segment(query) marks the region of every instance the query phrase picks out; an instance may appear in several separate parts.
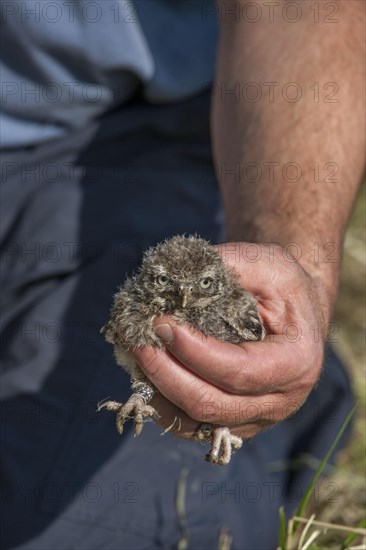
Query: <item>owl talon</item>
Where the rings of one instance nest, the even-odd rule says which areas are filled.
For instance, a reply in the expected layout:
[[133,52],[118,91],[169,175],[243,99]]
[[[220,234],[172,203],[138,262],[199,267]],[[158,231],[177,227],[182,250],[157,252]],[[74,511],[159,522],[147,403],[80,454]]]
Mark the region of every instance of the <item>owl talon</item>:
[[204,457],[206,461],[221,465],[225,465],[229,464],[233,453],[242,447],[242,440],[240,437],[233,435],[227,427],[217,427],[207,424],[202,424],[196,434],[197,439],[202,440],[208,440],[212,442],[210,452]]
[[98,411],[102,410],[103,408],[116,413],[116,426],[119,434],[123,433],[124,424],[128,419],[132,418],[135,424],[134,437],[138,437],[142,430],[145,417],[152,417],[156,419],[158,415],[156,411],[153,407],[146,404],[143,397],[137,393],[131,395],[127,402],[125,404],[114,401],[107,401],[98,405]]

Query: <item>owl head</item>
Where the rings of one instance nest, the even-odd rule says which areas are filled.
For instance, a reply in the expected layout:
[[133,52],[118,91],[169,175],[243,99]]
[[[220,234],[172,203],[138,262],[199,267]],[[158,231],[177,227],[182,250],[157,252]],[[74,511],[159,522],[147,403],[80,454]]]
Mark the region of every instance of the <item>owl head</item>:
[[136,278],[137,287],[144,287],[145,299],[152,299],[167,311],[183,308],[198,308],[205,307],[223,296],[230,286],[235,285],[233,274],[225,267],[219,254],[206,240],[192,236],[176,236],[150,249],[145,253],[139,274]]

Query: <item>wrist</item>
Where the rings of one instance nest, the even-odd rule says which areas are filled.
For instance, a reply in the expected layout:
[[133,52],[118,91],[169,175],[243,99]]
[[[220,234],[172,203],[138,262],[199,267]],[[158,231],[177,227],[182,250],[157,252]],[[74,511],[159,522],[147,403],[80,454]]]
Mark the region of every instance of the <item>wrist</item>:
[[329,326],[332,316],[338,292],[339,276],[339,270],[336,266],[328,270],[324,269],[320,270],[313,268],[313,265],[309,265],[299,262],[303,270],[307,277],[313,293],[314,299],[318,307],[321,317],[319,321],[321,324],[324,338],[326,338]]

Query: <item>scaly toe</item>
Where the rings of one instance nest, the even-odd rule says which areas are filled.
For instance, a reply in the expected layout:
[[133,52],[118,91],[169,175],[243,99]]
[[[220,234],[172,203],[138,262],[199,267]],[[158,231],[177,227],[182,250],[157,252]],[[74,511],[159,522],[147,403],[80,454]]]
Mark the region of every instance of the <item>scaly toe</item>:
[[107,401],[102,401],[97,404],[97,412],[99,412],[104,408],[110,411],[114,412],[118,412],[119,410],[123,405],[122,403],[111,400],[105,400]]
[[207,462],[213,463],[217,463],[217,457],[212,456],[210,453],[208,453],[204,456],[204,460]]
[[243,440],[239,437],[232,434],[230,434],[230,440],[232,448],[232,451],[235,452],[241,448],[243,443]]
[[212,446],[210,453],[206,455],[205,460],[216,464],[223,465],[229,464],[232,456],[235,451],[241,448],[242,444],[242,440],[241,438],[230,433],[229,427],[213,427]]
[[134,437],[138,436],[142,431],[144,419],[148,417],[158,418],[157,412],[152,406],[146,405],[142,397],[138,394],[133,394],[129,399],[125,405],[124,405],[118,410],[116,419],[117,429],[120,434],[123,432],[123,427],[126,420],[132,418],[135,424]]
[[200,441],[212,441],[213,434],[214,428],[212,424],[205,423],[201,423],[195,433],[195,438]]

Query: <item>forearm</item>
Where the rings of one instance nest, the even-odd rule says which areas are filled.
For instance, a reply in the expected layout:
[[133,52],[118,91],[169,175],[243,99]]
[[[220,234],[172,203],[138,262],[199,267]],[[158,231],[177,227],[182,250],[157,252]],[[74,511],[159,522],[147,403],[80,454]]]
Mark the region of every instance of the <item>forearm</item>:
[[[296,254],[304,268],[324,286],[330,308],[336,294],[339,266],[339,254],[349,216],[364,168],[364,111],[363,78],[364,59],[363,2],[339,2],[338,23],[328,24],[314,22],[314,15],[302,1],[302,17],[295,23],[286,22],[281,14],[284,2],[278,7],[272,23],[267,20],[269,11],[260,1],[262,17],[255,24],[222,16],[215,92],[213,98],[213,141],[216,166],[226,208],[229,240],[261,242],[297,243]],[[340,87],[331,99],[338,101],[329,103],[329,95],[335,88],[322,89],[330,81]],[[240,96],[235,97],[222,91],[236,89]],[[247,101],[257,94],[259,89],[263,96],[256,101]],[[314,83],[319,83],[319,102],[316,93]],[[301,90],[302,96],[296,101],[290,101]],[[251,88],[245,86],[247,82],[257,83]],[[334,243],[334,253],[327,243]],[[270,81],[274,97],[270,96]],[[297,86],[286,86],[293,81]],[[327,257],[338,262],[327,262]]]

